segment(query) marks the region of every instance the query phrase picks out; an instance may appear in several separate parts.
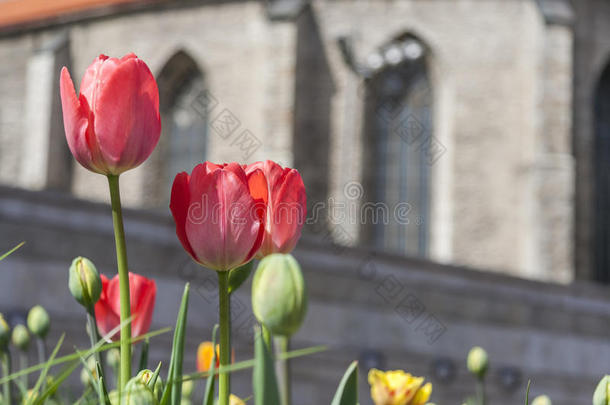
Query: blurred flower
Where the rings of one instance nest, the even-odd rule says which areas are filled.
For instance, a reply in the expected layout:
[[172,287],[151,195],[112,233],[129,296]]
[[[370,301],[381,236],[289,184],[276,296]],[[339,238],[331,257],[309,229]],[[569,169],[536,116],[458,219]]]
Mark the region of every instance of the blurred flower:
[[537,396],[532,402],[531,405],[552,405],[552,403],[550,399],[547,395],[539,395],[541,396]]
[[[265,235],[257,257],[261,258],[272,253],[290,253],[294,248],[299,240],[306,216],[306,198],[305,187],[300,174],[296,169],[284,168],[272,161],[268,160],[247,165],[245,169],[253,196],[262,200],[265,204]],[[262,177],[259,172],[264,173]]]
[[82,257],[78,257],[73,260],[69,270],[69,289],[74,298],[90,312],[100,297],[102,289],[102,284],[101,279],[94,264],[89,259]]
[[426,383],[423,387],[424,377],[416,377],[401,370],[389,371],[385,372],[375,369],[371,369],[368,375],[368,380],[371,387],[371,397],[376,405],[422,405],[426,403],[430,396],[432,391],[432,387],[431,383]]
[[[208,341],[204,341],[198,346],[197,353],[197,370],[201,373],[209,371],[211,369],[212,361],[214,355],[213,346],[212,342]],[[217,370],[220,366],[219,355],[219,346],[217,343],[216,348],[216,356],[215,367]],[[234,362],[235,354],[232,350],[232,357],[231,361]]]
[[192,394],[194,389],[194,385],[193,380],[187,380],[182,382],[182,397],[185,398],[189,398]]
[[232,405],[246,405],[245,402],[238,397],[232,394],[231,393],[229,400],[229,404]]
[[[150,327],[154,310],[156,294],[156,284],[154,280],[148,279],[140,275],[129,272],[130,299],[130,305],[132,317],[131,327],[132,335],[134,338],[147,333]],[[104,336],[120,325],[120,306],[119,279],[118,275],[109,280],[106,276],[101,275],[102,285],[102,292],[99,300],[95,306],[95,311],[97,326],[101,334]],[[119,331],[110,339],[114,341],[119,339]]]
[[83,386],[88,387],[90,386],[93,387],[96,385],[96,381],[98,379],[96,362],[95,358],[92,356],[87,359],[86,363],[87,367],[83,367],[81,370],[80,379]]
[[[148,369],[146,369],[141,371],[132,379],[140,381],[143,385],[144,384],[150,388],[150,383],[154,375],[154,372]],[[163,390],[163,384],[161,376],[157,376],[153,390],[152,390],[158,400],[160,401]]]
[[483,378],[485,376],[488,366],[488,357],[487,353],[483,348],[476,346],[471,349],[468,354],[467,359],[467,367],[470,372],[479,378]]
[[39,337],[44,339],[48,333],[50,326],[50,318],[46,310],[40,305],[35,305],[29,312],[27,318],[27,325],[31,333]]
[[13,345],[20,349],[20,350],[24,352],[28,350],[30,341],[30,337],[27,328],[23,325],[19,324],[13,329],[12,336],[12,341]]
[[259,322],[265,326],[273,335],[291,336],[299,329],[305,317],[307,310],[307,294],[304,279],[299,265],[292,255],[288,254],[275,253],[265,257],[260,261],[252,282],[252,306],[254,314]]
[[107,363],[113,370],[118,371],[118,369],[120,365],[120,350],[117,348],[112,348],[107,351],[106,356],[106,361]]
[[610,375],[605,375],[600,381],[597,386],[594,392],[593,396],[592,405],[610,405]]
[[246,175],[242,167],[236,163],[221,165],[206,162],[196,166],[190,176],[185,172],[179,173],[173,182],[170,207],[176,226],[176,233],[184,248],[194,260],[204,266],[217,271],[229,271],[250,261],[261,245],[264,229],[263,221],[264,207],[251,195]]
[[65,132],[69,148],[77,161],[86,168],[96,173],[117,175],[139,165],[148,158],[158,142],[161,129],[158,88],[154,78],[147,65],[131,52],[120,59],[101,55],[96,58],[86,71],[81,81],[80,94],[77,95],[69,73],[66,67],[61,70],[60,88]]
[[10,328],[8,324],[1,313],[0,314],[0,351],[4,351],[6,349],[11,337],[11,333]]

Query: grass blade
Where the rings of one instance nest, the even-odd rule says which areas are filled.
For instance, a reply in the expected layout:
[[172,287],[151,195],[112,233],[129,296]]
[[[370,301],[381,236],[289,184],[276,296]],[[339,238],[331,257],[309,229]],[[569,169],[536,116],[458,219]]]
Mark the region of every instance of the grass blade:
[[17,250],[26,243],[24,242],[22,242],[7,252],[0,256],[0,261],[1,261]]
[[210,374],[207,379],[204,397],[203,401],[203,405],[214,405],[214,393],[215,381],[216,359],[216,342],[217,332],[219,328],[218,323],[214,327],[212,335],[212,343],[213,353],[210,370]]
[[45,380],[52,363],[58,352],[63,342],[66,334],[62,334],[51,355],[45,364],[35,385],[32,391],[32,394],[25,405],[29,405],[33,404],[36,396],[35,394],[40,390]]
[[138,371],[143,371],[141,370],[147,369],[148,360],[149,346],[149,339],[145,339],[143,345],[141,354],[140,359]]
[[354,360],[348,368],[343,377],[340,383],[336,393],[330,405],[358,405],[358,362]]

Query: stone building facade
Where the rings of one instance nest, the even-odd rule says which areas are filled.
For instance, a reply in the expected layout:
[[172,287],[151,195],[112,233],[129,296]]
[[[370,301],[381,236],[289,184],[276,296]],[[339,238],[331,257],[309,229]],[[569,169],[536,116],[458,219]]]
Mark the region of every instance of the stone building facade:
[[[58,86],[60,68],[67,65],[77,86],[86,68],[100,52],[117,57],[132,51],[147,62],[159,84],[163,131],[158,148],[144,165],[121,176],[124,202],[131,210],[126,232],[133,234],[132,263],[160,278],[163,302],[169,302],[191,272],[171,274],[159,267],[184,269],[185,259],[172,234],[167,205],[172,176],[202,160],[249,162],[269,158],[301,170],[308,191],[309,225],[298,255],[304,264],[312,293],[312,310],[297,345],[324,343],[334,350],[298,364],[298,405],[325,403],[334,389],[325,377],[338,375],[350,359],[359,357],[379,365],[384,356],[389,357],[386,365],[436,375],[441,403],[457,402],[468,392],[468,375],[459,367],[470,344],[486,345],[497,362],[490,396],[499,404],[520,400],[525,376],[538,382],[535,392],[549,392],[558,405],[586,402],[609,357],[607,289],[589,281],[610,281],[604,254],[610,240],[610,219],[605,202],[605,143],[605,83],[602,79],[610,52],[607,31],[610,7],[602,0],[433,0],[108,1],[104,7],[92,6],[90,0],[66,0],[74,9],[33,13],[16,9],[34,2],[10,0],[0,5],[0,251],[25,238],[29,247],[6,263],[18,273],[0,273],[0,310],[23,311],[27,294],[14,295],[6,286],[26,286],[28,277],[42,272],[51,289],[39,297],[57,315],[62,329],[75,328],[76,314],[55,297],[63,296],[62,270],[73,255],[89,255],[110,273],[113,257],[96,249],[111,249],[106,211],[107,188],[104,177],[88,172],[75,163],[65,145]],[[427,331],[401,305],[412,296],[447,331],[430,345]],[[175,307],[159,309],[156,326],[170,324]],[[211,319],[193,320],[198,336],[208,329]],[[328,362],[323,375],[317,375],[320,362]],[[326,285],[337,286],[329,295]]]
[[[130,9],[111,9],[100,15],[81,15],[8,27],[0,39],[1,66],[0,182],[30,189],[63,189],[85,199],[102,200],[107,195],[104,179],[87,172],[71,161],[63,145],[57,78],[60,66],[68,66],[76,83],[97,54],[121,55],[133,51],[146,61],[159,80],[165,128],[161,143],[151,161],[123,177],[128,206],[165,209],[172,174],[204,159],[217,161],[273,159],[302,170],[312,200],[336,207],[357,206],[348,219],[324,217],[330,227],[334,227],[340,243],[384,245],[400,243],[393,250],[438,261],[486,268],[522,277],[567,283],[574,278],[573,239],[574,205],[574,160],[571,152],[572,58],[573,31],[570,18],[552,18],[559,2],[513,1],[314,1],[307,4],[297,1],[247,1],[135,3]],[[400,45],[419,56],[426,79],[428,121],[423,122],[416,107],[403,109],[407,120],[393,122],[385,147],[406,149],[395,156],[381,151],[373,122],[383,119],[367,106],[371,84],[390,66],[408,64],[411,60],[391,60]],[[357,214],[365,203],[386,203],[390,212],[404,199],[413,215],[402,228],[385,236],[392,241],[379,244],[374,239],[387,231],[364,226]],[[423,160],[409,173],[418,180],[399,179],[400,165],[412,153],[411,161]],[[413,198],[392,197],[391,189],[402,189]],[[347,188],[355,185],[356,196],[346,194]]]

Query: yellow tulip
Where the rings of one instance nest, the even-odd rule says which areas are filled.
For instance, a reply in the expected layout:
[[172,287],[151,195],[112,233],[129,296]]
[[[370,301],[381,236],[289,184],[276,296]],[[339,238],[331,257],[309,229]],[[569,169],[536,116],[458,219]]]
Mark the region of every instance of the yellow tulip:
[[229,400],[229,405],[246,405],[245,402],[238,397],[232,394],[231,393]]
[[368,380],[371,387],[371,396],[376,405],[424,405],[431,395],[432,385],[428,383],[422,386],[425,378],[413,376],[401,370],[397,370],[384,372],[373,368],[369,373]]

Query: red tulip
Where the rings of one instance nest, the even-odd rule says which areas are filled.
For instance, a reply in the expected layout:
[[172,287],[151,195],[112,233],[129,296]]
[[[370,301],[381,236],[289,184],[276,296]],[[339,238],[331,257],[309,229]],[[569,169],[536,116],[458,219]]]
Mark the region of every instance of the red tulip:
[[[274,253],[290,253],[294,248],[299,240],[306,216],[306,196],[304,184],[300,174],[296,169],[284,168],[272,161],[268,160],[248,165],[245,170],[248,176],[249,183],[255,197],[262,198],[266,205],[265,234],[263,242],[257,256],[262,257]],[[256,174],[261,170],[264,174],[264,178]]]
[[[154,310],[156,294],[156,284],[154,280],[148,279],[140,275],[130,272],[129,275],[131,313],[133,318],[131,322],[132,337],[136,337],[147,333],[150,327]],[[118,275],[109,280],[106,276],[101,275],[102,283],[102,294],[95,306],[95,312],[98,330],[104,336],[120,325],[120,304],[119,281]],[[110,338],[116,342],[119,338],[120,334],[118,332]]]
[[151,72],[145,63],[131,52],[120,59],[99,55],[88,68],[81,81],[80,92],[78,97],[66,66],[61,71],[60,87],[64,124],[68,145],[76,160],[87,169],[98,173],[116,175],[139,165],[151,154],[159,139],[161,127],[159,109],[159,97],[157,85]]
[[[249,262],[261,246],[264,228],[263,222],[264,204],[251,195],[246,175],[242,167],[236,163],[221,165],[206,162],[196,166],[190,176],[185,172],[178,173],[172,185],[170,208],[176,224],[176,233],[185,250],[190,254],[193,259],[202,265],[217,271],[227,271]],[[251,178],[263,177],[262,171],[253,171]]]

